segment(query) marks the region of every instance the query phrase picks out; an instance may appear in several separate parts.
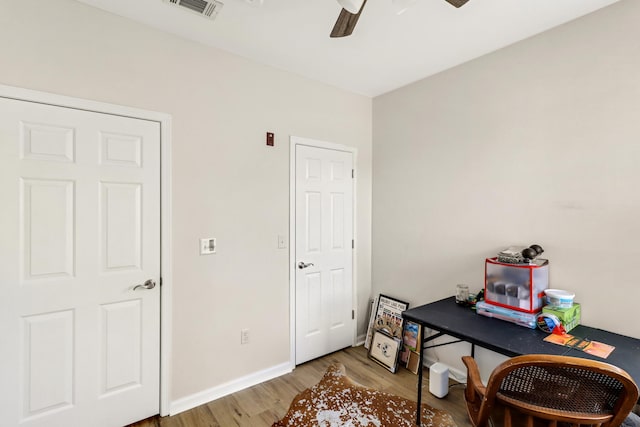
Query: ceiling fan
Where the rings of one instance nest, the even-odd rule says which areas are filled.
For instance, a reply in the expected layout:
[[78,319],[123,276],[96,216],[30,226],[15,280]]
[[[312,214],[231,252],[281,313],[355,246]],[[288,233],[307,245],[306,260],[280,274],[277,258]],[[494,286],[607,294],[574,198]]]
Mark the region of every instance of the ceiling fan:
[[[339,4],[343,7],[330,35],[331,38],[343,37],[351,35],[362,12],[367,1],[368,0],[337,0]],[[450,4],[458,8],[464,5],[469,0],[445,0]]]

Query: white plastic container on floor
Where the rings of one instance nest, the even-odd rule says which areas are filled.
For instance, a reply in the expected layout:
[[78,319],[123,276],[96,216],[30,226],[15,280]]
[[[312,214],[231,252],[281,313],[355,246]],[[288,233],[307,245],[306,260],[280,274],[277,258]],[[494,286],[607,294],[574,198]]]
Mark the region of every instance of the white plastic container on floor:
[[432,365],[429,369],[429,392],[439,398],[445,397],[448,393],[449,385],[448,387],[449,370],[448,366],[442,363],[438,362]]

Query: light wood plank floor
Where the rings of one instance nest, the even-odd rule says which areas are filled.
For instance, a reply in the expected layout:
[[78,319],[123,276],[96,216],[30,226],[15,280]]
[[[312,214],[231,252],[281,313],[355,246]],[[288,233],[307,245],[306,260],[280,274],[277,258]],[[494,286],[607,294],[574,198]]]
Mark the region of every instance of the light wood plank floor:
[[[394,375],[368,358],[365,347],[357,347],[342,350],[299,366],[291,373],[222,398],[171,417],[155,417],[130,425],[133,427],[269,427],[284,415],[296,394],[305,389],[316,384],[321,378],[330,364],[340,361],[346,368],[347,375],[360,384],[414,400],[416,399],[417,375],[401,367]],[[423,402],[439,409],[447,410],[453,417],[459,427],[471,427],[466,414],[463,395],[464,385],[451,381],[448,395],[441,400],[428,393],[428,370],[424,370]]]

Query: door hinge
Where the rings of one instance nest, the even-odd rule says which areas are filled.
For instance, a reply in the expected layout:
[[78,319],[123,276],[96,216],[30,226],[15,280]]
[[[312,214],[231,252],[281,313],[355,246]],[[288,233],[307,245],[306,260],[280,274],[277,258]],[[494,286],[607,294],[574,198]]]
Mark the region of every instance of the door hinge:
[[352,169],[352,178],[355,178],[355,171],[356,170]]
[[356,248],[355,247],[354,239],[352,239],[352,249]]
[[161,276],[159,279],[159,285],[162,286],[163,284],[163,280]]
[[355,318],[355,310],[352,310],[352,320],[356,319]]

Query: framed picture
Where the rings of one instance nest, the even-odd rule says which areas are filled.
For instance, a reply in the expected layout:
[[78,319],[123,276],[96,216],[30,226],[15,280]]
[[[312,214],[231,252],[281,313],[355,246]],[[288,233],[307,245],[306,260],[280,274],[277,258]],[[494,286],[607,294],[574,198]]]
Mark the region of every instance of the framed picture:
[[408,370],[415,374],[418,374],[419,362],[420,354],[414,351],[409,351],[406,363],[406,366]]
[[368,350],[370,346],[371,341],[373,332],[373,327],[376,315],[376,309],[378,305],[379,296],[376,297],[370,301],[369,314],[369,318],[367,332],[365,339],[364,347]]
[[400,360],[403,362],[407,363],[409,354],[412,351],[418,353],[420,352],[421,334],[421,328],[419,324],[410,321],[406,321],[404,325],[403,340],[403,349],[401,353]]
[[369,348],[373,335],[375,331],[385,331],[388,335],[402,340],[403,328],[403,320],[401,313],[409,308],[409,304],[403,301],[381,294],[374,301],[373,309],[370,317],[370,321],[365,342],[365,348]]
[[369,357],[383,366],[393,373],[395,373],[397,369],[397,362],[401,344],[401,340],[398,338],[392,337],[380,331],[375,331],[372,340],[369,351]]

